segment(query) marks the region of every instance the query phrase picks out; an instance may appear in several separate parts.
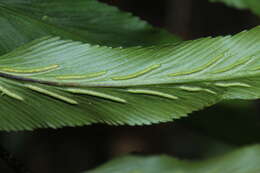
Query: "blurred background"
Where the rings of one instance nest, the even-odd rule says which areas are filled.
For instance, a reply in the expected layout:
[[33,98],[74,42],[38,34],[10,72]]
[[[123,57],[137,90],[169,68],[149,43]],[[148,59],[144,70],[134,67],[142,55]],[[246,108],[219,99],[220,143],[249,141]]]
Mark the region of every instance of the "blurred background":
[[[218,104],[205,110],[192,113],[189,117],[173,122],[156,125],[139,127],[131,127],[127,126],[113,127],[99,124],[90,126],[74,128],[65,128],[57,130],[47,129],[42,129],[31,132],[20,132],[14,133],[0,132],[0,143],[9,151],[10,151],[29,168],[35,173],[79,173],[95,167],[115,157],[129,153],[147,155],[162,154],[166,154],[183,159],[202,159],[220,154],[241,145],[252,144],[260,142],[260,102],[238,101],[231,101]],[[123,10],[130,12],[139,17],[158,27],[162,27],[186,40],[207,36],[214,36],[232,34],[248,29],[260,24],[260,19],[247,10],[242,11],[234,9],[218,3],[210,3],[206,0],[152,0],[148,1],[142,0],[103,0],[101,1],[118,7]],[[7,167],[6,163],[0,159],[0,172],[8,173],[12,173],[11,169]]]

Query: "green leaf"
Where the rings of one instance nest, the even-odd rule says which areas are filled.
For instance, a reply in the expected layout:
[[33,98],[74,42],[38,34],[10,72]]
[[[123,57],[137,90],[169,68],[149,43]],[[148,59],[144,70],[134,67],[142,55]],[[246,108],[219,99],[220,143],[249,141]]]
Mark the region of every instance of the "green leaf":
[[241,9],[249,9],[256,14],[260,16],[260,1],[258,0],[209,0],[212,2],[222,2],[227,4],[227,5],[235,7]]
[[191,112],[216,103],[224,99],[256,99],[260,97],[260,26],[249,31],[245,31],[233,36],[206,38],[174,44],[146,47],[116,48],[94,46],[80,42],[61,40],[56,37],[52,38],[48,37],[36,40],[0,57],[0,88],[2,95],[0,102],[1,109],[0,116],[0,130],[28,130],[45,127],[59,128],[65,126],[77,126],[95,123],[105,123],[115,125],[139,125],[171,121],[187,115]]
[[1,28],[0,33],[0,55],[9,51],[28,42],[41,37],[51,35],[60,36],[65,39],[77,40],[89,43],[116,47],[121,46],[125,47],[129,46],[150,45],[162,43],[173,43],[179,39],[165,31],[155,28],[138,18],[133,16],[129,13],[121,12],[116,8],[99,2],[95,0],[61,0],[57,1],[49,0],[0,0],[0,24]]
[[139,156],[127,156],[116,159],[107,163],[100,167],[96,169],[91,171],[87,171],[87,173],[159,173],[157,172],[164,173],[258,173],[260,170],[260,148],[259,144],[254,146],[246,147],[218,157],[202,161],[189,161],[181,160],[164,155],[160,156],[141,157]]

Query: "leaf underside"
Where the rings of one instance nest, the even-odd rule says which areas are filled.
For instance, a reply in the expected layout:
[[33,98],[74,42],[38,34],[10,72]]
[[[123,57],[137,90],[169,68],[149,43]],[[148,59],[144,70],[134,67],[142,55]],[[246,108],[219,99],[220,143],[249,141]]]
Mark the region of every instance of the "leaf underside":
[[0,98],[0,130],[31,130],[37,128],[58,128],[66,126],[78,126],[96,123],[104,123],[114,125],[142,125],[169,121],[185,116],[189,113],[214,104],[224,99],[256,99],[260,97],[260,26],[249,31],[245,31],[233,36],[210,38],[204,38],[192,41],[188,41],[177,44],[169,44],[147,47],[113,48],[102,46],[96,46],[68,40],[62,40],[57,37],[44,37],[22,46],[7,54],[0,56],[0,90],[2,94]]
[[228,6],[232,6],[237,8],[240,9],[247,9],[251,10],[251,11],[259,16],[260,16],[260,1],[258,0],[209,0],[212,2],[222,2],[228,5]]
[[0,41],[0,55],[8,52],[28,42],[41,37],[52,35],[59,36],[65,39],[75,40],[87,43],[117,47],[122,46],[122,47],[147,45],[151,45],[163,43],[172,43],[180,40],[178,38],[161,29],[154,28],[146,22],[141,20],[138,18],[133,16],[129,13],[119,11],[117,8],[99,2],[95,0],[61,0],[57,1],[49,0],[7,0],[0,0]]
[[258,173],[260,170],[260,145],[255,145],[257,146],[252,146],[243,148],[224,155],[211,159],[203,161],[186,161],[180,160],[167,156],[137,157],[139,156],[127,156],[119,158],[109,162],[98,168],[92,171],[87,171],[87,173],[142,173],[197,173]]

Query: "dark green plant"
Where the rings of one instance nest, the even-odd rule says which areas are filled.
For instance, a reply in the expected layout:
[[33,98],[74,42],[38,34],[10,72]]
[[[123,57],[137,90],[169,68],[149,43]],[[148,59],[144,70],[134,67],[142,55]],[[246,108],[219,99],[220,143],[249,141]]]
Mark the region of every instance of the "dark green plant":
[[260,8],[259,1],[257,0],[209,0],[212,2],[222,2],[227,4],[228,5],[232,7],[232,6],[237,8],[240,9],[248,9],[252,10],[252,12],[256,13],[254,14],[260,15]]
[[[60,128],[66,126],[81,126],[96,123],[105,123],[111,125],[146,125],[163,122],[168,122],[183,117],[192,112],[215,104],[223,100],[240,99],[251,100],[260,98],[260,25],[232,36],[208,37],[195,40],[184,41],[162,29],[155,28],[131,14],[120,11],[116,8],[93,0],[62,0],[58,1],[44,0],[0,0],[0,90],[2,94],[0,101],[0,130],[8,131],[31,130],[39,128]],[[259,146],[252,146],[209,161],[193,162],[181,161],[164,156],[146,158],[129,156],[110,163],[92,172],[94,173],[112,173],[121,172],[134,173],[171,172],[186,173],[222,172],[251,173],[259,171]],[[260,15],[260,0],[219,0],[237,8],[246,9],[251,9],[255,14]]]

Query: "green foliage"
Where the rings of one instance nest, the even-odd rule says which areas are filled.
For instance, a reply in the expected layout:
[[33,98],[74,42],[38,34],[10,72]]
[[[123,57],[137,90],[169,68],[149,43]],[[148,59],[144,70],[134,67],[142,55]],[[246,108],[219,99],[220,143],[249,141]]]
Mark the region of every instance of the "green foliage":
[[204,38],[192,41],[188,41],[177,44],[171,44],[148,47],[115,48],[95,46],[74,41],[61,40],[56,37],[52,38],[48,37],[36,40],[0,57],[0,89],[3,94],[0,104],[3,108],[0,113],[0,130],[28,130],[43,127],[49,127],[56,128],[66,126],[74,126],[85,125],[98,122],[116,125],[126,124],[131,125],[139,125],[170,121],[186,115],[191,112],[213,104],[224,99],[255,99],[260,97],[259,85],[260,65],[259,57],[260,47],[260,26],[248,31],[242,32],[232,37],[231,36],[212,38]]
[[240,9],[249,9],[256,14],[260,16],[260,1],[258,0],[209,0],[212,2],[221,2],[225,3],[230,6],[233,6]]
[[98,168],[92,171],[88,171],[87,173],[159,173],[157,172],[164,173],[256,173],[260,171],[260,146],[256,145],[240,149],[227,154],[203,161],[187,161],[181,160],[167,156],[137,157],[139,156],[127,156],[113,160]]
[[14,49],[15,48],[35,39],[50,35],[58,35],[65,39],[76,40],[89,43],[116,47],[121,46],[125,47],[130,46],[151,45],[163,43],[171,43],[177,41],[179,39],[165,31],[154,28],[145,22],[136,17],[133,17],[131,14],[119,11],[117,8],[98,2],[95,0],[61,0],[57,1],[49,0],[32,0],[0,0],[0,24],[1,28],[0,33],[0,55]]
[[[0,0],[0,108],[0,130],[10,131],[25,130],[32,130],[38,128],[59,128],[67,126],[81,126],[96,123],[103,123],[111,125],[148,125],[153,123],[168,122],[186,116],[190,113],[215,104],[224,100],[239,99],[250,100],[260,98],[260,26],[234,35],[214,38],[210,37],[187,41],[182,41],[178,38],[161,29],[155,28],[131,14],[120,11],[116,8],[94,0],[61,0],[57,1],[49,0]],[[172,172],[177,173],[248,173],[259,172],[260,146],[256,145],[238,150],[223,156],[202,161],[186,161],[166,156],[141,157],[133,156],[126,156],[112,161],[88,173],[168,173]],[[222,2],[240,9],[249,9],[260,16],[260,0],[209,0],[213,2]]]

